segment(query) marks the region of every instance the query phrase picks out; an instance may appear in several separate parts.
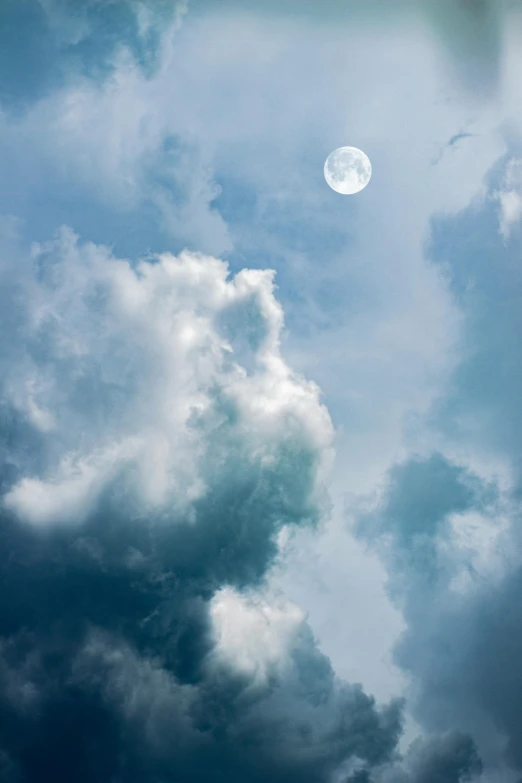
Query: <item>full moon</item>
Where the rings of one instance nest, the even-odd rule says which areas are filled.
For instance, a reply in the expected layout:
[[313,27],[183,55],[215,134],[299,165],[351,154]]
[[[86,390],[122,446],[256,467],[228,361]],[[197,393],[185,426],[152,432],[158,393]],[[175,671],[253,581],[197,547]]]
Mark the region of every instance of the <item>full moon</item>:
[[366,187],[370,180],[372,172],[371,162],[366,154],[358,148],[349,146],[343,146],[333,151],[326,160],[324,166],[324,174],[326,181],[331,188],[337,192],[345,195],[357,193]]

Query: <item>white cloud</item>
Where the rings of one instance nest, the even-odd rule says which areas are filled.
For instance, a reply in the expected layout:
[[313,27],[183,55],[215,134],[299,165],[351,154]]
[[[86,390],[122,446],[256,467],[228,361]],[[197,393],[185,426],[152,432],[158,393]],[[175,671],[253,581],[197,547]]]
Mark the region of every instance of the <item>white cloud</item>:
[[100,474],[94,467],[81,463],[71,476],[54,482],[30,478],[24,478],[11,490],[7,493],[4,499],[5,506],[13,510],[22,518],[34,524],[47,523],[57,523],[71,521],[83,521],[84,516],[91,510],[92,501],[99,492],[100,488]]
[[28,522],[38,524],[80,523],[88,516],[101,492],[111,482],[122,463],[133,457],[136,450],[131,444],[123,444],[98,453],[94,453],[83,459],[77,459],[74,454],[66,454],[53,477],[43,480],[38,478],[24,477],[4,496],[4,504]]
[[232,666],[235,670],[251,679],[254,684],[265,685],[271,674],[282,674],[290,664],[290,654],[296,642],[305,617],[302,611],[296,606],[284,600],[258,594],[241,594],[231,588],[223,588],[213,598],[210,605],[210,613],[215,641],[215,649],[211,659],[214,664],[220,662]]
[[458,570],[449,588],[460,594],[473,594],[479,586],[485,583],[496,583],[506,574],[506,548],[509,540],[510,522],[509,516],[502,516],[496,508],[494,516],[489,516],[485,513],[471,512],[451,516],[449,520],[450,528],[448,539],[438,543],[438,547],[445,557],[453,559]]
[[499,203],[499,216],[500,232],[506,242],[509,238],[513,227],[522,220],[522,160],[511,159],[506,168],[506,173],[501,188],[492,195]]
[[[316,486],[322,482],[331,460],[332,427],[326,409],[319,402],[319,388],[293,373],[280,354],[279,339],[284,317],[273,292],[273,272],[247,269],[231,278],[226,264],[214,258],[185,252],[178,257],[167,254],[133,267],[127,262],[113,258],[106,248],[81,243],[69,229],[63,229],[56,240],[33,250],[35,269],[43,262],[45,270],[39,282],[25,280],[27,317],[23,330],[27,343],[46,347],[38,353],[20,349],[10,361],[5,396],[33,426],[47,431],[48,460],[44,475],[23,475],[4,501],[28,521],[39,523],[86,517],[102,490],[116,477],[125,475],[140,502],[148,507],[173,506],[187,509],[216,478],[212,466],[222,459],[227,436],[233,439],[228,457],[246,446],[248,459],[259,459],[263,465],[272,465],[282,444],[291,441],[317,457]],[[212,433],[217,430],[223,433],[212,455]],[[229,424],[222,404],[237,412]]]

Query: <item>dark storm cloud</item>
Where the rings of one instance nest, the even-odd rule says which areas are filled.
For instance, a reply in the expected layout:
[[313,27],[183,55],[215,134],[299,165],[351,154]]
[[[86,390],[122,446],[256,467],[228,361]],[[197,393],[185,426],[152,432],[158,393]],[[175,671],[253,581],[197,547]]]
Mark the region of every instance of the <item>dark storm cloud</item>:
[[[328,661],[315,649],[313,639],[305,637],[295,654],[295,679],[274,681],[252,694],[247,679],[230,672],[205,671],[205,657],[211,648],[206,605],[217,582],[215,575],[234,580],[239,518],[229,520],[231,535],[221,537],[216,563],[196,561],[201,548],[193,540],[205,533],[182,526],[180,535],[169,536],[155,528],[139,535],[127,518],[126,526],[114,524],[114,509],[103,508],[104,526],[87,523],[80,533],[69,531],[52,534],[23,529],[14,519],[2,518],[2,584],[10,599],[3,603],[0,624],[5,643],[2,647],[2,740],[23,780],[226,780],[321,780],[353,752],[376,764],[386,759],[394,746],[401,727],[398,706],[379,713],[371,700],[359,688],[337,687]],[[183,546],[184,561],[171,556],[184,535],[193,542]],[[208,521],[220,529],[223,512],[217,507]],[[263,534],[252,536],[251,546],[261,543]],[[209,547],[214,548],[212,531],[208,529]],[[240,498],[246,487],[235,487]],[[246,496],[243,502],[256,509]]]
[[482,766],[471,738],[456,732],[415,743],[410,751],[412,774],[412,780],[416,783],[459,783],[472,779],[482,771]]
[[[53,242],[24,256],[11,227],[1,266],[19,302],[16,324],[4,319],[5,334],[15,327],[2,355],[2,510],[0,522],[0,574],[4,599],[0,606],[0,767],[5,783],[137,781],[324,781],[353,755],[374,768],[390,759],[402,729],[400,702],[379,709],[361,687],[340,683],[300,614],[276,609],[272,623],[270,603],[260,610],[254,598],[276,553],[276,536],[284,525],[316,524],[325,508],[319,478],[331,427],[314,387],[290,373],[279,356],[277,339],[283,321],[266,272],[243,273],[230,282],[222,262],[198,256],[164,257],[134,269],[94,245],[83,245],[66,229]],[[249,373],[242,372],[232,360],[234,349],[248,358]],[[260,621],[263,632],[253,647],[250,626]]]
[[396,768],[384,776],[385,783],[463,783],[467,781],[476,780],[482,771],[482,765],[473,742],[469,736],[454,731],[438,736],[415,741],[411,746],[401,768]]
[[181,6],[176,0],[80,0],[4,0],[0,5],[0,101],[5,107],[17,110],[43,97],[51,90],[62,85],[74,76],[89,76],[98,80],[106,78],[114,69],[114,56],[125,46],[146,72],[151,72],[155,64],[162,30]]
[[364,768],[355,771],[345,779],[342,783],[463,783],[477,779],[482,771],[482,765],[473,742],[469,736],[454,731],[448,733],[417,740],[413,742],[402,760],[374,773]]

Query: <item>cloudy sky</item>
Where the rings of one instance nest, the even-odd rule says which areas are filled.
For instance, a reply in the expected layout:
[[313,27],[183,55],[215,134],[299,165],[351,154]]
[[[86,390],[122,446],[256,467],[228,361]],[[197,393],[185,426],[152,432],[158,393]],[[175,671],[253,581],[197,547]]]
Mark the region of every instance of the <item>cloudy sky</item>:
[[[0,22],[0,782],[8,783],[519,783],[522,779],[522,410],[522,81],[522,9],[505,0],[1,0]],[[340,145],[360,146],[373,161],[372,183],[357,196],[339,196],[323,180],[323,160]]]

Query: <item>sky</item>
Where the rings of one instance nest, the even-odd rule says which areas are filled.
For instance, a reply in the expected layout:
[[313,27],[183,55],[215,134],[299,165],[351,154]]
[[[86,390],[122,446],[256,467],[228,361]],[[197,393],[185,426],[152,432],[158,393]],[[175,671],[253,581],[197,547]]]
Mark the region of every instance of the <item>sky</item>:
[[[11,783],[509,783],[522,782],[522,551],[521,274],[522,204],[522,9],[508,0],[2,0],[0,13],[0,782]],[[355,196],[338,195],[324,182],[323,163],[333,149],[346,145],[361,147],[373,162],[371,184]]]

